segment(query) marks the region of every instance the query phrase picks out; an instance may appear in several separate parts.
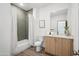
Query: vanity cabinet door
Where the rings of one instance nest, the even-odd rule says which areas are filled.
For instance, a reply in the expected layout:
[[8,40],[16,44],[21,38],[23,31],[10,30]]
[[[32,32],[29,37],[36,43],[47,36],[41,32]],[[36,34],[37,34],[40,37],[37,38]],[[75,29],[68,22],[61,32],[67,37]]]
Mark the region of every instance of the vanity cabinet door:
[[55,39],[51,37],[45,37],[44,39],[45,51],[46,52],[52,55],[55,55]]
[[50,54],[55,55],[56,55],[56,41],[54,37],[52,39],[51,37],[50,44]]
[[68,56],[73,55],[73,42],[72,41],[74,40],[70,39],[63,39],[62,52],[63,57],[64,56]]
[[61,56],[62,54],[62,39],[60,38],[55,38],[56,40],[56,54],[57,56]]
[[44,40],[45,52],[50,53],[50,42],[51,38],[49,37],[44,37]]

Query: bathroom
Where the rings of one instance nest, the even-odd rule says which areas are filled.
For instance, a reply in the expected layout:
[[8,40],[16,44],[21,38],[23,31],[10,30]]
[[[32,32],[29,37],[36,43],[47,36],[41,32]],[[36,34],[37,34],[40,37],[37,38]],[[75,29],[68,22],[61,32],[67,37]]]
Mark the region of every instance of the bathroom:
[[[76,3],[76,4],[73,3],[71,4],[71,3],[10,3],[10,4],[1,4],[0,6],[5,6],[3,7],[3,10],[1,9],[2,13],[4,9],[5,12],[4,13],[6,12],[6,14],[2,16],[5,16],[5,18],[1,18],[4,19],[4,20],[2,20],[4,22],[5,21],[5,18],[8,19],[5,23],[2,24],[2,22],[0,26],[2,26],[2,28],[1,29],[5,28],[7,30],[6,33],[8,33],[8,35],[4,33],[5,32],[5,30],[3,31],[4,34],[5,34],[5,38],[4,37],[1,37],[5,39],[6,38],[6,42],[10,42],[7,44],[7,43],[5,43],[5,45],[2,48],[5,48],[5,46],[8,48],[7,50],[4,51],[7,51],[8,50],[9,52],[6,52],[6,54],[5,54],[5,52],[4,52],[4,55],[17,55],[19,53],[23,52],[24,50],[27,50],[30,49],[31,47],[34,47],[34,51],[33,52],[35,52],[35,53],[41,53],[43,50],[42,49],[45,49],[45,45],[47,45],[47,43],[44,43],[44,42],[47,42],[43,40],[45,39],[45,37],[49,39],[48,37],[58,37],[58,38],[60,37],[62,38],[65,37],[67,39],[69,38],[69,39],[72,39],[73,37],[74,41],[73,40],[70,40],[73,41],[73,44],[72,45],[73,45],[73,48],[72,48],[74,52],[74,53],[78,53],[78,50],[79,50],[79,45],[78,45],[78,42],[79,42],[78,38],[79,38],[78,35],[79,30],[78,30],[79,27],[78,26],[78,12],[79,12],[79,4]],[[64,32],[64,26],[65,26],[65,24],[67,24],[65,28],[66,28],[65,32],[68,29],[68,32],[67,32],[66,33]],[[58,47],[57,45],[58,45],[58,43],[55,45],[57,47],[56,49],[53,49],[53,52],[54,50],[57,50]],[[6,25],[8,26],[8,28],[5,28]],[[9,15],[6,17],[6,14]],[[3,51],[3,49],[0,50],[0,51]],[[60,52],[60,51],[58,51],[56,52],[57,55],[57,52]],[[2,25],[5,24],[4,27]],[[0,42],[2,44],[3,41],[2,42]],[[66,42],[66,41],[63,41],[63,42]],[[7,7],[7,9],[5,7]],[[60,30],[62,28],[62,30]],[[60,36],[58,36],[59,34]],[[70,37],[71,35],[72,37]],[[52,38],[50,38],[51,40]],[[53,43],[55,42],[53,41]],[[61,42],[61,41],[58,41]],[[52,46],[52,45],[49,45]],[[68,45],[65,45],[68,46]],[[52,50],[52,47],[51,50]],[[6,11],[5,10],[6,9]],[[60,28],[60,27],[62,27]],[[1,32],[2,33],[2,31]],[[12,38],[10,39],[10,38]],[[9,39],[7,40],[7,39]],[[55,41],[57,41],[55,40]],[[60,46],[61,47],[61,45]],[[10,50],[10,49],[12,49]],[[48,52],[50,52],[48,51]],[[64,25],[64,26],[63,25]],[[10,38],[9,38],[10,37]],[[66,43],[67,44],[67,43]],[[7,46],[8,46],[8,47]],[[65,48],[65,47],[64,47]],[[47,51],[47,50],[46,50]],[[28,52],[28,51],[27,51]],[[64,53],[64,52],[63,52]],[[2,54],[2,53],[1,54]]]
[[[16,41],[18,40],[17,32],[18,34],[17,30],[18,32],[17,28],[18,29],[16,25],[17,25],[17,23],[16,18],[17,20],[16,15],[16,9],[18,8],[22,8],[22,6],[19,6],[21,5],[14,3],[16,4],[11,4],[15,6],[12,6],[12,12],[14,16],[13,17],[13,25],[14,23],[13,28],[13,32],[14,30],[13,35],[14,39],[13,37],[13,43],[12,41],[13,45],[12,48],[13,52],[11,53],[16,54],[30,47],[31,46],[35,46],[35,49],[38,53],[42,48],[41,49],[40,45],[43,44],[44,39],[43,40],[44,36],[55,35],[53,36],[58,35],[65,35],[65,33],[64,32],[64,27],[60,27],[63,25],[65,26],[65,21],[67,20],[69,28],[69,33],[67,34],[66,35],[70,35],[74,33],[76,33],[72,31],[76,30],[71,28],[75,28],[70,25],[72,24],[73,26],[73,21],[71,24],[70,16],[71,12],[69,11],[71,11],[70,6],[71,8],[71,4],[67,3],[68,4],[61,3],[63,4],[56,4],[56,3],[52,5],[53,4],[48,4],[44,5],[48,7],[41,8],[43,7],[36,8],[33,8],[27,11],[26,12],[27,15],[26,16],[28,20],[28,25],[27,23],[28,27],[28,32],[27,30],[28,34],[25,34],[29,37],[28,38],[20,41]],[[75,46],[74,50],[77,50],[78,48],[79,47]],[[76,45],[77,45],[77,43],[75,44],[75,43],[74,41],[74,45]],[[52,8],[53,5],[54,8]],[[63,28],[62,29],[62,30],[59,29]],[[76,40],[75,40],[76,42],[78,41]],[[74,11],[76,10],[71,10]],[[71,16],[73,16],[72,14]],[[50,33],[51,31],[51,35]],[[43,46],[45,45],[41,45]],[[74,5],[75,7],[75,4]],[[50,6],[47,6],[48,5]],[[19,7],[16,7],[17,6]],[[37,20],[38,19],[40,20]]]

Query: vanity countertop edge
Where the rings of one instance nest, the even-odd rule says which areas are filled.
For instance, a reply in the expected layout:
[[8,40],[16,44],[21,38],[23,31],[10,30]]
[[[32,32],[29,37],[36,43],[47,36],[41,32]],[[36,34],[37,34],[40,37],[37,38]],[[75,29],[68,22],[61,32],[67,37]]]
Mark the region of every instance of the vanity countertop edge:
[[73,36],[69,36],[61,35],[47,35],[43,37],[52,37],[63,38],[70,39],[74,39]]

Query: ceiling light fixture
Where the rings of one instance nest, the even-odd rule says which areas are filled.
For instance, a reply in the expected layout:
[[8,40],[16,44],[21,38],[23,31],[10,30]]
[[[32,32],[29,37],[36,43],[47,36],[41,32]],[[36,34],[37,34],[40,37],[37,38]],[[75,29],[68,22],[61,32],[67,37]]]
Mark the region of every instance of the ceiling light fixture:
[[19,4],[22,6],[24,6],[24,4],[22,3]]

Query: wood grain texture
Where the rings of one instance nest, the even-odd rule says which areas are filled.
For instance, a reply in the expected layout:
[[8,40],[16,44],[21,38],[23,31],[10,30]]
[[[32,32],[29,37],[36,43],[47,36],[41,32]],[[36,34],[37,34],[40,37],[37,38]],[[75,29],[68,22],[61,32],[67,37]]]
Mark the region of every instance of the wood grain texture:
[[53,55],[62,56],[72,56],[73,54],[73,39],[63,38],[57,37],[53,37],[45,36],[44,38],[45,42],[44,40],[45,44],[45,52],[49,53]]
[[27,49],[16,55],[17,56],[50,56],[50,55],[45,53],[44,50],[39,51],[41,52],[36,52],[35,47],[31,47]]
[[49,53],[50,53],[50,42],[51,38],[49,37],[45,37],[45,51]]
[[56,50],[55,52],[56,48],[55,49],[56,45],[55,42],[56,42],[55,38],[52,38],[52,36],[50,41],[49,39],[50,42],[49,47],[50,51],[50,55],[51,54],[55,55],[56,54]]
[[56,55],[61,56],[62,54],[62,39],[60,38],[56,38]]

